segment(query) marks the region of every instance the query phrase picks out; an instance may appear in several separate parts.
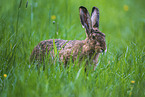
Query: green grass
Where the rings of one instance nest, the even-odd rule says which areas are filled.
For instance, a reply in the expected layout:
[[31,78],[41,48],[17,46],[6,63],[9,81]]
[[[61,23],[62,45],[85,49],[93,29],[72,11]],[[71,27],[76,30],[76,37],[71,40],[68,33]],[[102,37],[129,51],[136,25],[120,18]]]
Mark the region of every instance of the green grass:
[[[26,6],[25,8],[27,0],[22,0],[21,6],[19,7],[20,0],[11,0],[11,2],[7,0],[1,0],[0,3],[0,97],[61,97],[59,96],[66,97],[116,97],[145,97],[145,38],[145,14],[144,12],[145,8],[143,0],[112,0],[108,1],[102,0],[46,0],[29,0],[27,9]],[[108,51],[104,54],[99,57],[99,64],[94,72],[91,67],[87,67],[87,72],[84,72],[84,62],[80,63],[77,61],[74,63],[69,62],[69,66],[70,67],[66,68],[57,61],[55,63],[47,61],[46,70],[44,71],[40,67],[40,72],[36,68],[36,64],[29,64],[29,58],[31,53],[33,49],[39,42],[43,40],[59,38],[59,39],[72,40],[76,39],[81,40],[85,39],[85,29],[82,28],[79,18],[79,11],[78,9],[80,5],[86,6],[91,13],[91,7],[96,6],[100,9],[100,29],[106,36],[106,40]],[[51,18],[52,15],[56,15],[55,24],[53,24],[53,20]],[[128,11],[123,10],[125,5],[129,6],[128,7]],[[4,74],[7,74],[7,77],[4,77]],[[131,81],[135,81],[135,83],[131,83]]]

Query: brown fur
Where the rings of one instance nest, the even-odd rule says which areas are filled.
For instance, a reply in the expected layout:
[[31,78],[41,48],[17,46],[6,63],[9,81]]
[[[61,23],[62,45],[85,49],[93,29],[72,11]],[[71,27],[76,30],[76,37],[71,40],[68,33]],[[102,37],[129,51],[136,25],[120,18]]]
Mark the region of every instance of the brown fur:
[[99,54],[106,50],[105,34],[101,32],[98,30],[99,26],[99,12],[98,8],[94,7],[93,6],[92,13],[92,17],[90,18],[89,14],[86,8],[82,6],[78,9],[80,9],[80,17],[82,25],[85,27],[86,31],[87,38],[84,40],[69,40],[51,39],[43,41],[40,42],[34,49],[30,57],[30,60],[31,62],[35,60],[40,61],[44,61],[45,55],[50,53],[50,54],[53,60],[55,56],[54,51],[53,41],[55,41],[55,46],[56,44],[57,51],[59,51],[59,57],[60,61],[64,62],[66,65],[69,60],[71,56],[74,62],[78,56],[80,61],[81,60],[85,58],[92,59],[95,65],[96,63],[97,65]]

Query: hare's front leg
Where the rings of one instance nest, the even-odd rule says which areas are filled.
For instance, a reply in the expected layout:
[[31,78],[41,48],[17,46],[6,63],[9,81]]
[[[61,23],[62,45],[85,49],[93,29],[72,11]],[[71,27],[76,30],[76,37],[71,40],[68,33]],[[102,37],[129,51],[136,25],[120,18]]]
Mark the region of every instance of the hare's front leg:
[[94,70],[95,70],[98,64],[99,53],[95,54],[95,55],[93,59],[94,66]]

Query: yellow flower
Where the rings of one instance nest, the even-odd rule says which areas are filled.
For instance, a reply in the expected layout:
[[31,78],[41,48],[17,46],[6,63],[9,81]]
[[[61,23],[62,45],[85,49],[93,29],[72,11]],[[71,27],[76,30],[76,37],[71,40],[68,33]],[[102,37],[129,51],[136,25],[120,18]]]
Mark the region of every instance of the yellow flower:
[[108,61],[108,64],[110,64],[110,61]]
[[52,20],[55,20],[56,18],[55,14],[54,16],[53,14],[51,17]]
[[135,81],[131,81],[131,83],[135,83]]
[[129,95],[130,97],[132,94],[132,92],[130,92]]
[[123,7],[124,11],[128,11],[129,9],[128,5],[124,5]]
[[7,74],[2,75],[6,78],[7,76]]

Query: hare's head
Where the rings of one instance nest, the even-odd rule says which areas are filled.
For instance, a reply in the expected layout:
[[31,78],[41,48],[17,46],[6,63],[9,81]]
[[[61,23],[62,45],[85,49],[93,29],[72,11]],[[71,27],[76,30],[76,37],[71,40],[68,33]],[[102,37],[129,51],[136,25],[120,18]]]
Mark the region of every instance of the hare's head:
[[105,34],[99,31],[99,9],[95,7],[92,8],[91,18],[88,11],[85,7],[81,6],[79,9],[80,13],[80,19],[83,27],[85,27],[87,37],[86,40],[90,48],[91,49],[98,53],[103,53],[101,52],[107,51],[107,49],[105,39]]

